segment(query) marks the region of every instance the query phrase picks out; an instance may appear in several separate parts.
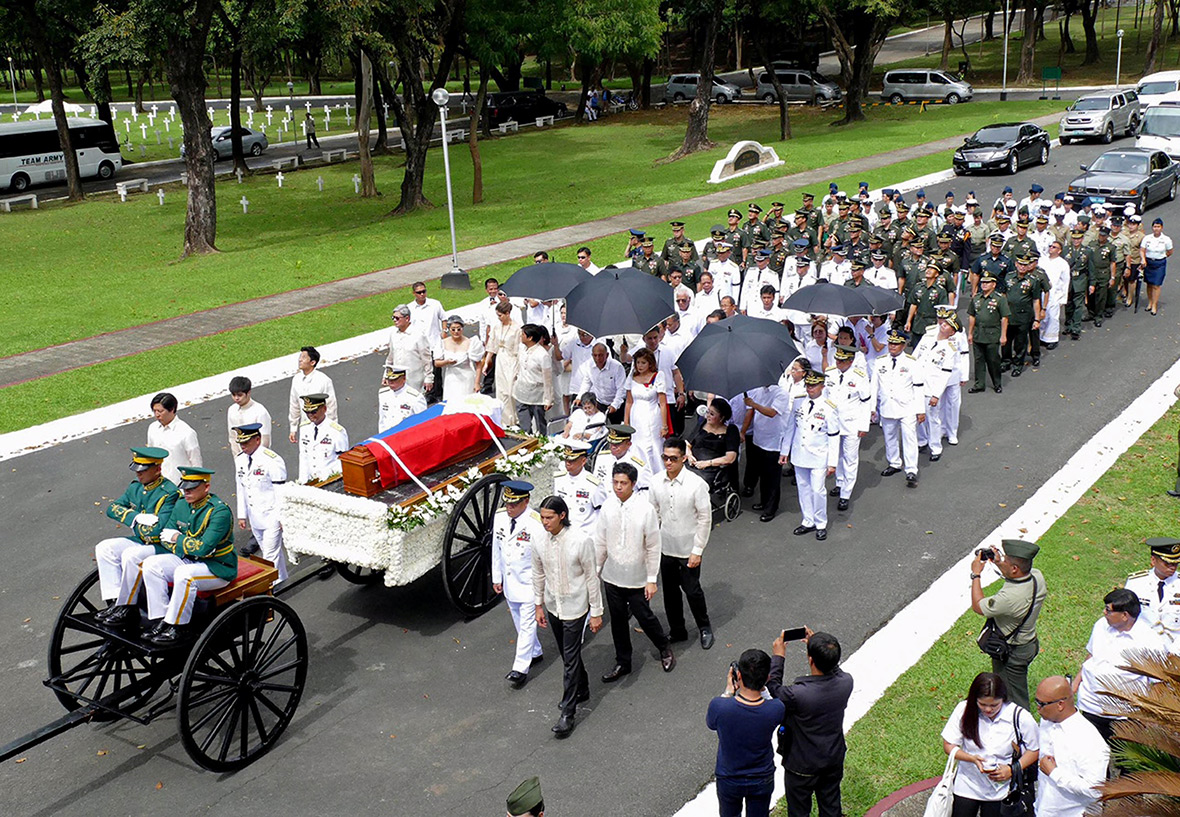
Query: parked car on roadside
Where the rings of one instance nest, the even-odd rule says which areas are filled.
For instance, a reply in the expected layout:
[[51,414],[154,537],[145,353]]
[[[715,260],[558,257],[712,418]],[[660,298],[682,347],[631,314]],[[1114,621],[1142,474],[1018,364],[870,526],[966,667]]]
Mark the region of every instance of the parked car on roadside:
[[1140,213],[1156,202],[1176,199],[1179,167],[1164,151],[1138,148],[1108,150],[1088,166],[1082,165],[1083,174],[1069,183],[1068,191],[1077,197],[1088,196],[1092,203],[1123,205],[1132,202]]
[[550,99],[536,89],[504,92],[488,92],[485,102],[485,109],[490,127],[496,127],[506,121],[515,121],[519,123],[532,123],[539,117],[548,116],[559,118],[567,116],[568,110],[566,104]]
[[1122,91],[1104,91],[1083,96],[1068,107],[1060,122],[1059,137],[1062,145],[1068,145],[1071,141],[1081,138],[1100,138],[1105,145],[1111,143],[1117,134],[1132,136],[1140,123],[1139,99],[1135,90]]
[[1049,156],[1049,134],[1034,123],[1019,123],[1003,123],[986,126],[965,140],[962,146],[955,151],[952,161],[955,174],[959,175],[986,170],[1003,170],[1013,175],[1023,166],[1029,164],[1047,164]]
[[1180,70],[1169,70],[1146,75],[1139,80],[1136,90],[1138,96],[1141,109],[1145,109],[1159,102],[1164,95],[1180,91]]
[[[696,95],[701,74],[693,73],[691,74],[678,74],[670,77],[665,87],[664,102],[676,102],[693,99]],[[736,101],[742,97],[742,91],[737,85],[714,77],[710,97],[719,104]]]
[[[215,162],[232,156],[232,128],[228,126],[219,126],[211,128],[211,136]],[[254,156],[258,156],[270,146],[265,134],[243,127],[239,129],[242,140],[243,153]],[[180,152],[182,158],[186,155],[185,148],[182,141]]]
[[[775,72],[783,86],[788,102],[820,103],[841,100],[843,96],[841,89],[831,80],[819,73],[805,70],[777,68]],[[758,77],[754,95],[768,104],[776,103],[778,99],[770,74],[763,71]]]
[[939,70],[906,69],[886,72],[883,81],[882,99],[896,104],[908,101],[927,100],[939,100],[952,104],[972,100],[974,90],[970,84],[956,78],[950,74]]
[[1180,159],[1180,90],[1162,96],[1158,102],[1143,110],[1141,123],[1137,133],[1135,147],[1165,151],[1175,161]]

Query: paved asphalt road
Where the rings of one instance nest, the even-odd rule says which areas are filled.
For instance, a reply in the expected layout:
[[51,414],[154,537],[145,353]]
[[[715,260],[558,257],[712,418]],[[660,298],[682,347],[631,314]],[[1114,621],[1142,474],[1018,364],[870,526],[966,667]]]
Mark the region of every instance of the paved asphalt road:
[[[1004,394],[965,395],[960,443],[934,465],[923,461],[919,488],[877,475],[884,464],[882,436],[874,430],[863,445],[861,475],[850,513],[835,514],[827,542],[789,535],[798,520],[795,493],[784,480],[783,511],[773,524],[761,524],[751,511],[716,529],[705,556],[704,582],[719,641],[707,654],[694,643],[680,647],[678,668],[665,676],[648,642],[636,634],[636,672],[620,684],[605,687],[597,678],[613,663],[610,637],[603,631],[586,646],[593,698],[571,739],[558,743],[548,731],[557,714],[561,671],[546,633],[547,658],[524,691],[512,691],[502,679],[511,662],[513,630],[505,607],[466,622],[446,602],[437,571],[402,589],[356,588],[337,578],[309,583],[287,596],[307,626],[312,652],[307,688],[294,723],[272,753],[239,774],[220,776],[198,770],[180,747],[171,715],[147,727],[130,724],[83,726],[0,767],[0,813],[17,817],[224,813],[355,815],[499,815],[506,793],[528,775],[540,774],[552,810],[577,817],[625,811],[635,815],[669,816],[710,779],[716,742],[703,723],[707,700],[722,689],[724,669],[745,647],[764,647],[782,627],[806,624],[836,633],[849,654],[1025,499],[1175,359],[1178,339],[1174,271],[1158,317],[1124,312],[1044,356],[1044,366],[1006,384]],[[91,567],[91,546],[114,529],[101,510],[129,481],[127,446],[143,441],[147,429],[141,422],[12,460],[0,489],[0,529],[6,533],[0,582],[0,720],[7,740],[62,714],[56,699],[42,687],[49,634],[62,599]],[[1021,190],[1036,180],[1056,191],[1101,148],[1077,145],[1053,151],[1050,167],[1025,170],[1015,178],[984,177],[938,185],[990,202],[1006,182]],[[341,420],[357,440],[373,427],[379,359],[374,356],[328,369],[341,398]],[[207,463],[220,470],[214,489],[231,502],[230,459],[224,443],[227,400],[185,409],[181,415],[198,429]],[[285,412],[287,385],[258,388],[256,396],[279,420]],[[293,468],[296,458],[279,422],[276,447]],[[1180,224],[1180,206],[1171,203],[1150,212]],[[794,648],[788,671],[805,672],[801,649]],[[1171,474],[1144,474],[1164,487]]]

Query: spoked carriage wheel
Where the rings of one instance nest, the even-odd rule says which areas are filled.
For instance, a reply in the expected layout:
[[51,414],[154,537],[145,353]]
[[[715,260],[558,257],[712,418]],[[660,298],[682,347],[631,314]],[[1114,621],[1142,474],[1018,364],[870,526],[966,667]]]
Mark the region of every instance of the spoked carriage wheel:
[[384,571],[338,562],[334,562],[336,572],[348,582],[359,585],[371,585],[381,581]]
[[470,487],[453,509],[444,534],[443,577],[446,594],[457,609],[470,616],[479,615],[494,606],[502,597],[492,589],[492,535],[494,515],[500,504],[504,482],[510,478],[500,473],[493,473],[478,480]]
[[[169,677],[165,658],[150,655],[91,630],[87,625],[94,623],[94,615],[106,607],[98,583],[98,571],[94,570],[82,580],[63,605],[55,623],[48,650],[48,671],[54,693],[68,712],[85,705],[77,696],[93,700],[116,695],[113,708],[126,712],[133,711],[147,701]],[[108,712],[98,712],[94,720],[111,720],[116,717]]]
[[308,662],[308,645],[305,629],[294,610],[288,604],[269,596],[256,596],[231,605],[215,618],[192,649],[180,679],[178,706],[178,729],[186,752],[203,768],[220,773],[241,769],[270,749],[286,729],[298,705],[305,685]]

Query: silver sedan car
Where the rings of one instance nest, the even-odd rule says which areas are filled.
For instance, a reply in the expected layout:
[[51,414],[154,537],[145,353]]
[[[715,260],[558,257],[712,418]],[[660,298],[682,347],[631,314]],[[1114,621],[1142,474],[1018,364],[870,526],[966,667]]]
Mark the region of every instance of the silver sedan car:
[[[232,156],[232,139],[230,126],[216,126],[211,129],[211,137],[215,162]],[[270,145],[265,134],[242,127],[240,131],[244,153],[253,156],[259,156]],[[186,156],[185,148],[182,142],[180,153],[181,157]]]

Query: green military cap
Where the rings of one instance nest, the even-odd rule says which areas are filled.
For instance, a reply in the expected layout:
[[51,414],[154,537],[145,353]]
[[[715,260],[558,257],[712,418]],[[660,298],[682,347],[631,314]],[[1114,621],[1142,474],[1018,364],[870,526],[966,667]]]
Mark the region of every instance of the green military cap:
[[646,236],[641,242],[641,246],[654,246],[654,240],[651,236]]
[[1156,556],[1166,563],[1174,565],[1180,564],[1180,539],[1168,537],[1159,537],[1146,540],[1148,546],[1152,555]]
[[608,434],[607,439],[609,443],[619,443],[629,441],[636,430],[632,426],[624,424],[607,424]]
[[806,386],[807,385],[817,385],[824,384],[826,380],[825,374],[821,371],[817,369],[808,369],[803,379]]
[[511,480],[503,483],[504,487],[502,497],[505,503],[515,503],[527,499],[534,488],[532,484],[526,481]]
[[1070,233],[1071,237],[1076,238],[1084,238],[1086,231],[1083,229],[1075,227]]
[[252,423],[233,427],[233,429],[236,433],[236,440],[239,444],[244,443],[255,437],[261,437],[262,423]]
[[989,243],[1002,246],[1005,242],[1003,235],[997,232],[992,234],[989,238]]
[[915,218],[929,218],[931,215],[931,211],[924,207],[920,207],[915,213]]
[[838,205],[838,209],[842,210],[846,210],[850,208],[850,203],[846,200],[841,200]]
[[798,217],[807,218],[809,214],[809,212],[803,208],[799,208],[794,212],[794,216],[798,218]]
[[1019,253],[1015,259],[1017,263],[1024,264],[1031,264],[1036,262],[1037,258],[1027,251]]
[[807,192],[802,192],[802,200],[807,201],[812,201],[815,197],[813,193]]
[[772,231],[772,238],[785,238],[786,234],[786,231],[780,228],[781,229],[776,229]]
[[756,203],[750,203],[747,208],[749,212],[760,213],[762,212],[762,207]]
[[734,217],[741,218],[741,212],[735,208],[729,208],[727,215],[729,217]]
[[1089,224],[1091,220],[1090,215],[1083,213],[1078,215],[1078,221],[1081,223]]
[[887,202],[882,202],[877,209],[880,218],[893,218],[893,213]]
[[853,270],[863,270],[866,268],[866,264],[863,259],[858,257],[853,259],[850,264],[850,268]]
[[1016,226],[1022,226],[1027,228],[1030,224],[1029,219],[1027,213],[1023,213],[1017,218],[1016,222]]
[[539,777],[534,776],[522,782],[507,798],[507,813],[516,817],[526,814],[543,803],[542,795]]
[[1031,560],[1039,553],[1039,546],[1033,543],[1017,539],[1003,539],[1001,542],[1005,555]]
[[902,232],[903,237],[913,238],[916,236],[916,232],[911,226],[907,225]]
[[943,270],[937,262],[931,262],[926,265],[925,270],[927,272],[932,270],[939,273]]
[[207,468],[192,466],[181,466],[179,468],[182,478],[178,486],[182,490],[196,487],[202,484],[208,484],[215,471]]
[[686,224],[682,221],[670,221],[670,226],[674,228],[683,228]]
[[994,272],[990,270],[985,270],[980,277],[980,283],[988,283],[986,282],[996,283],[998,279]]
[[837,345],[835,348],[834,355],[836,360],[853,360],[857,351],[855,347],[844,345]]
[[724,229],[714,225],[710,232],[712,238],[717,239],[722,238],[725,233]]
[[302,408],[305,413],[311,413],[326,405],[328,400],[328,395],[325,393],[315,393],[302,396]]
[[694,245],[690,243],[686,243],[679,246],[678,248],[680,252],[686,252],[691,254],[695,249]]
[[782,210],[786,205],[782,202],[775,201],[771,203],[772,210]]
[[147,446],[130,447],[133,456],[129,468],[136,472],[145,471],[155,465],[160,465],[168,455],[168,451],[162,448]]
[[885,237],[878,231],[869,234],[867,239],[870,244],[875,242],[878,243],[883,243]]

